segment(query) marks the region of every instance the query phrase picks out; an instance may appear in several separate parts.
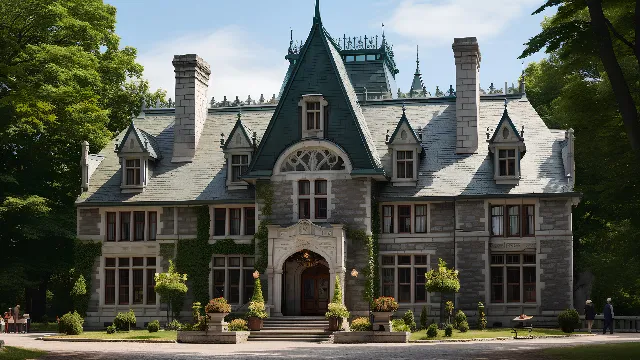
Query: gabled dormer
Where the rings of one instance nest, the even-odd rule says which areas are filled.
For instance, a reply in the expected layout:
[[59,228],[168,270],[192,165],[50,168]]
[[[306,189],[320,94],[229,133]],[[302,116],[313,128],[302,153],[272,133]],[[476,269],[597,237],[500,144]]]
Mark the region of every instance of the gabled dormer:
[[524,125],[519,133],[509,116],[507,108],[507,102],[505,98],[505,108],[502,117],[493,133],[493,137],[489,138],[490,131],[487,128],[487,140],[489,144],[489,149],[493,156],[494,164],[494,178],[497,184],[518,184],[521,172],[520,165],[520,160],[524,155],[526,151],[526,146],[524,140]]
[[387,144],[392,155],[393,170],[392,183],[396,186],[415,186],[416,182],[420,156],[422,152],[421,140],[410,124],[406,115],[404,104],[402,110],[402,115],[394,131],[390,137],[387,135]]
[[155,137],[138,128],[132,119],[131,124],[127,130],[122,140],[116,144],[115,151],[118,155],[120,159],[122,175],[122,179],[121,186],[122,192],[139,192],[143,191],[148,181],[149,177],[150,162],[154,162],[160,159],[161,157]]
[[241,178],[247,171],[252,159],[253,153],[256,147],[256,133],[243,124],[241,117],[241,113],[238,113],[237,120],[226,141],[224,139],[224,134],[222,134],[221,144],[227,163],[227,176],[226,185],[228,190],[247,189],[247,184]]

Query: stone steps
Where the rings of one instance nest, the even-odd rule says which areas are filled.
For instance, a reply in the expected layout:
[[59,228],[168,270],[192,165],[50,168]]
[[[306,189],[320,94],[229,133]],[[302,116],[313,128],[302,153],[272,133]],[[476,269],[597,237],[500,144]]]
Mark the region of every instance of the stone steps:
[[288,316],[284,317],[265,318],[262,331],[251,331],[248,340],[251,341],[284,341],[307,342],[319,342],[328,341],[333,333],[326,330],[328,327],[328,321],[324,317],[316,316],[312,317],[298,316]]

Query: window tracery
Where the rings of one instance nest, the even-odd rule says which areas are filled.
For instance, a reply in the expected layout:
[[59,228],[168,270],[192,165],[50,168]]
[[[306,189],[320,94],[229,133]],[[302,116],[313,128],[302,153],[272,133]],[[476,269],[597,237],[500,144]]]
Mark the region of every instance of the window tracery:
[[302,171],[313,171],[336,170],[345,170],[344,159],[332,151],[327,149],[301,149],[292,153],[286,158],[281,167],[281,172]]

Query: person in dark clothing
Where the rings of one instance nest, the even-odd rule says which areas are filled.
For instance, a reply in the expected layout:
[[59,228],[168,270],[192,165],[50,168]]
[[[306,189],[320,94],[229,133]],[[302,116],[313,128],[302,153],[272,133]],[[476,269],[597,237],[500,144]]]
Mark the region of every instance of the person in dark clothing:
[[606,334],[607,327],[608,328],[610,329],[610,334],[613,334],[613,322],[614,314],[613,307],[611,304],[611,298],[607,298],[607,303],[604,308],[603,315],[604,315],[604,319],[603,334]]
[[587,324],[589,334],[590,333],[591,333],[593,322],[595,318],[595,309],[591,300],[587,300],[586,303],[584,310],[585,319]]

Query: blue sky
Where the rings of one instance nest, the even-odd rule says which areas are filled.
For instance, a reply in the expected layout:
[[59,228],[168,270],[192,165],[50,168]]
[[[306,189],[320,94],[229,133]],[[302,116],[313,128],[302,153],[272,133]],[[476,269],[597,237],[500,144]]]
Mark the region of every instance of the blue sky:
[[[150,82],[152,88],[163,88],[173,98],[174,76],[171,61],[174,54],[197,53],[211,65],[212,71],[208,93],[220,101],[225,94],[231,101],[237,95],[243,100],[250,94],[255,100],[263,93],[268,98],[278,91],[288,64],[284,57],[288,48],[289,30],[293,30],[294,40],[305,40],[311,26],[315,0],[230,1],[162,0],[105,0],[117,8],[116,32],[120,35],[122,44],[138,48],[138,60],[145,68],[145,76]],[[321,0],[320,4],[323,24],[333,37],[381,35],[381,23],[385,24],[385,34],[394,47],[395,59],[400,72],[396,77],[397,84],[404,92],[409,89],[415,68],[415,47],[420,46],[420,66],[425,86],[432,94],[437,84],[442,90],[455,83],[455,68],[451,46],[454,37],[477,36],[482,56],[480,72],[480,86],[487,89],[492,81],[498,87],[504,87],[504,81],[515,82],[521,71],[523,62],[517,58],[524,48],[523,43],[540,31],[540,21],[554,13],[550,11],[534,16],[530,15],[544,0],[348,0]],[[542,58],[545,54],[537,54],[525,60],[525,64]]]

